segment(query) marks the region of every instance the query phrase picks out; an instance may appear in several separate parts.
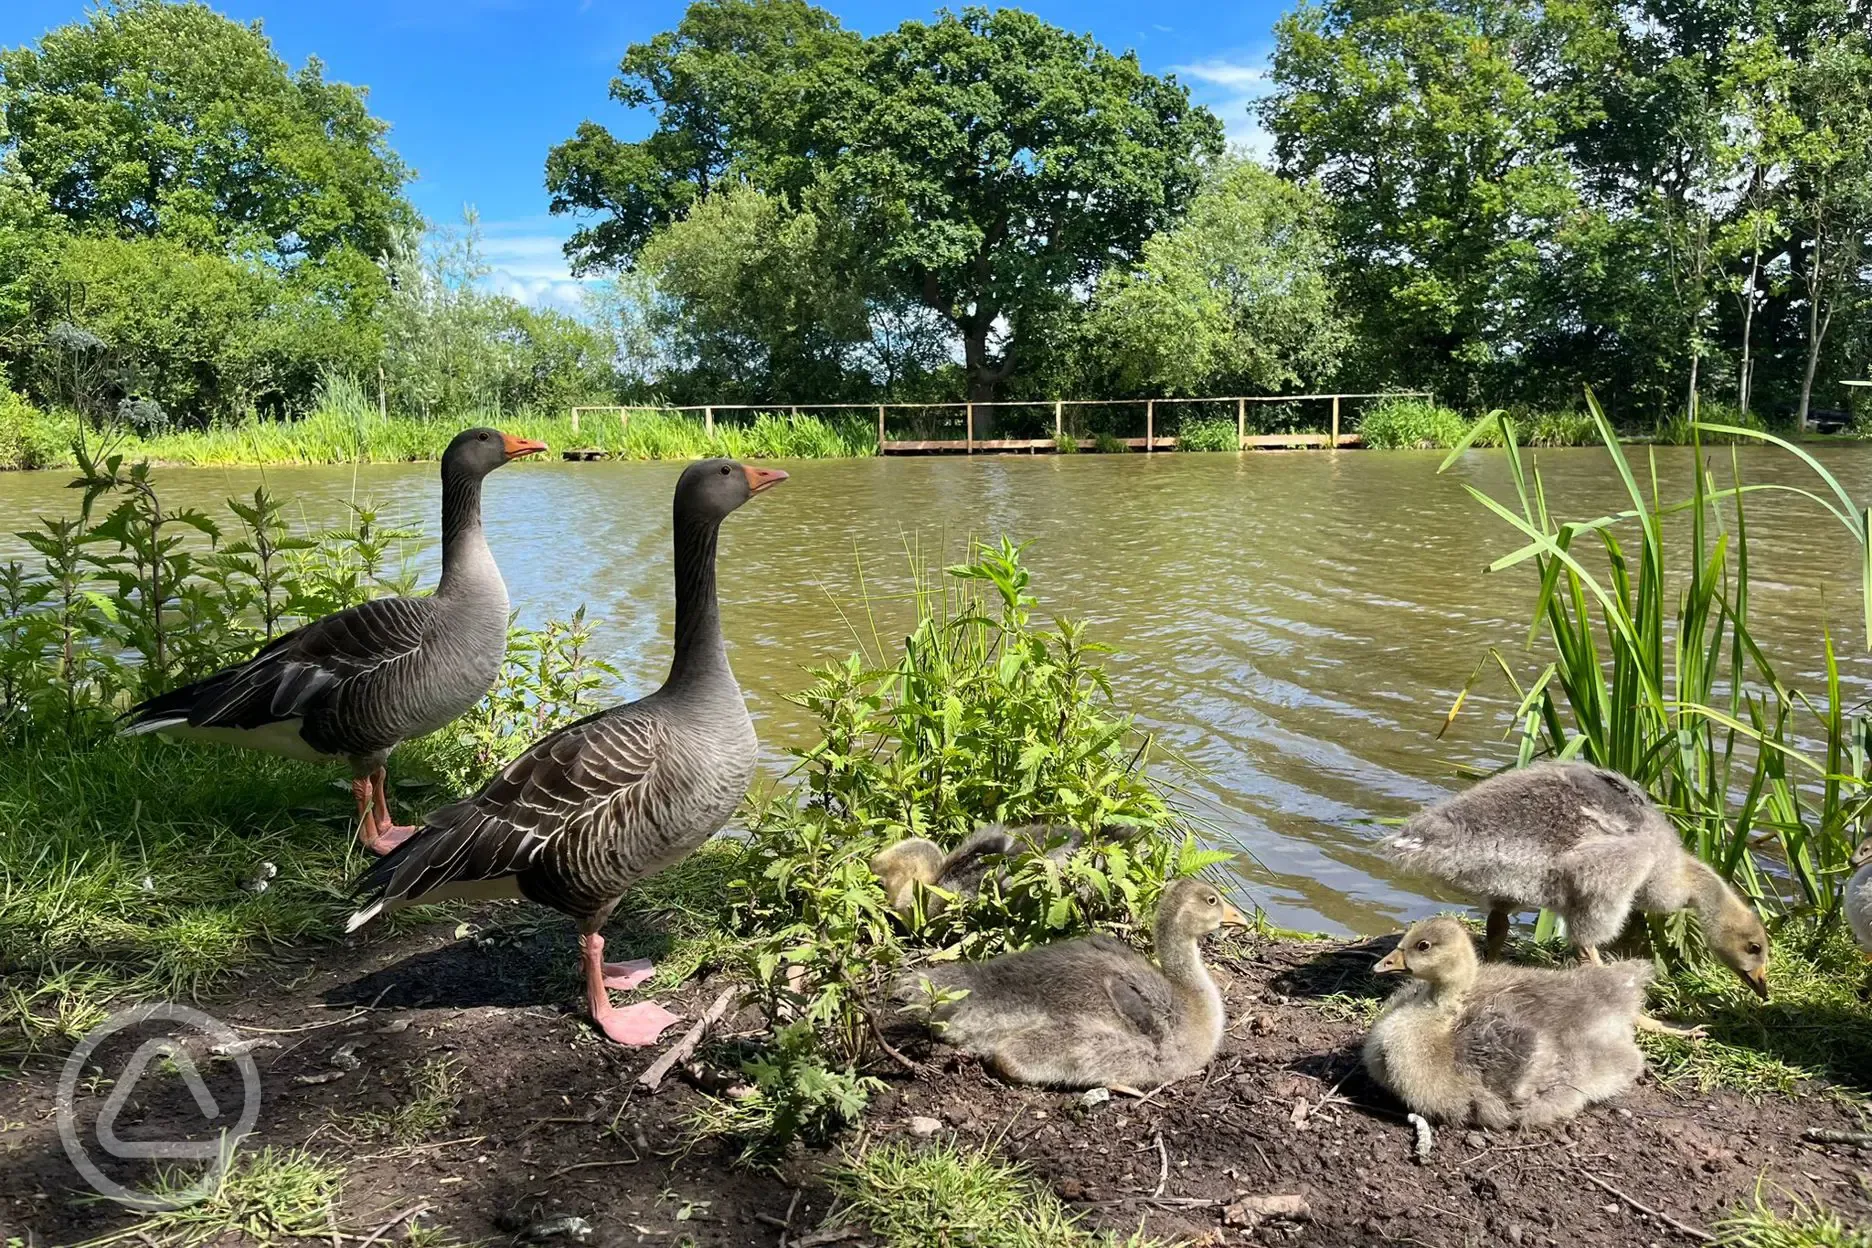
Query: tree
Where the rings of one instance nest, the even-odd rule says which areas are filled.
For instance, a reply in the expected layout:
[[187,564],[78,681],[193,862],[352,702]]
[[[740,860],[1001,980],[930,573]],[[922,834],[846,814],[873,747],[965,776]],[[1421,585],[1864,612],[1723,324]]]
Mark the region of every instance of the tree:
[[819,164],[833,153],[817,150],[822,139],[835,148],[838,136],[825,128],[827,103],[850,81],[862,39],[841,27],[832,15],[800,0],[697,0],[676,29],[627,48],[609,95],[626,108],[651,110],[656,128],[642,141],[622,143],[596,122],[582,122],[573,138],[549,151],[545,172],[552,213],[603,218],[577,230],[565,249],[576,273],[628,267],[656,230],[677,220],[713,191],[742,184],[794,197],[810,184]]
[[988,400],[1018,363],[1023,322],[1072,287],[1092,284],[1107,267],[1134,260],[1146,240],[1174,222],[1199,183],[1201,159],[1221,154],[1221,124],[1174,82],[1145,73],[1134,55],[1115,56],[1089,37],[1071,34],[1019,10],[967,8],[931,23],[909,22],[868,42],[860,83],[837,115],[848,146],[826,176],[872,245],[869,256],[905,291],[951,323],[961,341],[971,398]]
[[1272,93],[1260,108],[1284,174],[1317,180],[1334,206],[1339,281],[1360,322],[1365,367],[1375,381],[1435,382],[1437,390],[1477,400],[1528,339],[1541,310],[1529,302],[1542,276],[1543,244],[1577,205],[1568,164],[1556,146],[1556,120],[1531,78],[1543,53],[1537,12],[1527,3],[1476,3],[1460,0],[1310,0],[1278,22]]
[[555,211],[606,215],[574,237],[567,254],[582,268],[635,264],[656,229],[737,182],[777,198],[793,213],[807,208],[860,243],[854,260],[894,292],[898,308],[920,307],[945,322],[961,342],[972,396],[988,399],[1016,365],[1022,326],[1072,289],[1088,287],[1106,267],[1134,259],[1145,240],[1174,221],[1199,180],[1199,161],[1221,151],[1221,124],[1174,82],[1146,74],[1136,61],[1014,10],[966,9],[863,41],[800,0],[700,0],[675,31],[628,50],[611,94],[623,104],[653,109],[658,125],[641,143],[620,143],[591,123],[550,154],[546,173]]
[[148,0],[115,0],[80,22],[50,30],[38,45],[0,50],[0,108],[16,167],[46,195],[53,210],[78,230],[128,238],[159,236],[200,250],[255,251],[283,262],[320,257],[343,245],[373,257],[388,247],[393,231],[416,220],[401,191],[410,173],[385,143],[387,124],[370,115],[361,89],[327,81],[316,58],[295,74],[274,52],[259,26],[234,23],[201,4]]
[[1285,181],[1251,162],[1221,162],[1179,225],[1146,241],[1138,267],[1109,275],[1100,285],[1093,301],[1088,332],[1104,357],[1112,361],[1120,387],[1135,392],[1193,395],[1249,391],[1267,393],[1326,381],[1334,371],[1349,336],[1336,309],[1326,267],[1330,257],[1329,215],[1322,196],[1307,185]]

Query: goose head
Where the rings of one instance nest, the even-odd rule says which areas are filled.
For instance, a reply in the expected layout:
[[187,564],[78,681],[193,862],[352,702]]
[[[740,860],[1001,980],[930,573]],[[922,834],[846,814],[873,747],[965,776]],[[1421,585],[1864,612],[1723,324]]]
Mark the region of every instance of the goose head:
[[880,882],[889,906],[894,910],[910,906],[915,882],[932,885],[937,881],[943,860],[943,850],[934,842],[922,837],[906,837],[884,848],[871,858],[869,866]]
[[677,483],[675,502],[677,513],[710,523],[717,523],[757,494],[764,492],[788,478],[788,474],[781,470],[745,465],[731,459],[717,458],[697,462],[686,469]]
[[545,442],[511,436],[493,428],[478,427],[465,430],[457,435],[443,452],[440,471],[445,478],[481,478],[511,460],[547,450]]
[[1379,960],[1372,969],[1379,974],[1404,973],[1425,981],[1437,988],[1447,986],[1460,988],[1474,980],[1478,965],[1477,956],[1469,932],[1452,918],[1435,918],[1413,924],[1404,934],[1396,948]]
[[1737,973],[1748,987],[1765,1001],[1769,995],[1767,974],[1770,940],[1766,929],[1759,917],[1749,906],[1730,897],[1712,922],[1705,922],[1705,938],[1715,956]]
[[1157,946],[1194,942],[1224,926],[1247,927],[1247,921],[1241,912],[1226,900],[1215,885],[1199,878],[1189,877],[1173,881],[1163,892],[1154,926]]
[[1850,859],[1850,866],[1856,870],[1872,863],[1872,835],[1868,835],[1854,850]]

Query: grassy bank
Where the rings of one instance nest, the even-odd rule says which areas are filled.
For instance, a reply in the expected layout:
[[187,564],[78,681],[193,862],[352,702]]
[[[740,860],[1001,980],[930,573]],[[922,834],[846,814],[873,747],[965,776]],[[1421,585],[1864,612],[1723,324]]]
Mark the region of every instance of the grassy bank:
[[[677,460],[724,456],[736,458],[825,458],[875,455],[877,448],[874,422],[857,418],[826,418],[780,412],[736,413],[718,420],[713,436],[706,433],[700,415],[652,410],[631,412],[627,422],[616,412],[586,413],[575,435],[568,413],[471,413],[425,420],[396,414],[381,419],[373,409],[325,403],[304,418],[290,421],[253,421],[236,426],[125,436],[121,447],[128,456],[164,464],[207,466],[433,461],[461,428],[481,423],[545,442],[555,451],[573,447],[596,447],[627,460]],[[0,392],[0,469],[62,468],[73,464],[72,442],[81,431],[71,416],[40,411]]]

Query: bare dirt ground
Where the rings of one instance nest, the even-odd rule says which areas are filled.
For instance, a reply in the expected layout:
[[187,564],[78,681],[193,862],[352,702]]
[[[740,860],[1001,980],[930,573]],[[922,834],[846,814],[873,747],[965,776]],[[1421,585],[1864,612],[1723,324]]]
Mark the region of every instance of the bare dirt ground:
[[[1827,1089],[1753,1099],[1652,1082],[1554,1132],[1523,1136],[1444,1129],[1420,1162],[1401,1108],[1365,1079],[1356,1060],[1363,1025],[1343,999],[1386,991],[1366,970],[1388,944],[1247,943],[1215,962],[1232,1021],[1221,1055],[1206,1073],[1139,1102],[1121,1097],[1088,1107],[1077,1094],[1004,1086],[966,1060],[921,1041],[906,1045],[922,1070],[879,1069],[888,1085],[860,1128],[865,1141],[912,1135],[913,1117],[939,1122],[933,1137],[988,1143],[1023,1161],[1092,1226],[1221,1244],[1689,1245],[1727,1211],[1754,1200],[1820,1202],[1848,1218],[1872,1222],[1872,1154],[1802,1140],[1807,1128],[1860,1129],[1860,1113]],[[247,1150],[304,1146],[344,1167],[338,1215],[325,1242],[364,1248],[372,1232],[413,1208],[463,1239],[507,1242],[564,1214],[587,1219],[595,1245],[788,1245],[867,1242],[863,1227],[822,1232],[830,1201],[822,1176],[839,1151],[797,1150],[772,1171],[740,1165],[728,1144],[685,1146],[687,1118],[706,1095],[674,1076],[654,1096],[634,1086],[658,1050],[624,1051],[602,1042],[579,1015],[570,928],[555,919],[467,940],[452,923],[319,949],[280,964],[205,1007],[255,1041],[263,1104]],[[132,1225],[134,1217],[115,1205],[88,1201],[54,1127],[61,1054],[35,1057],[0,1096],[0,1239],[64,1246]],[[441,1060],[453,1062],[453,1089],[417,1142],[399,1141],[381,1125],[418,1097],[419,1076]],[[203,1120],[181,1079],[170,1079],[124,1108],[145,1134]],[[658,999],[696,1018],[725,984],[704,979]],[[78,1120],[93,1123],[111,1089],[100,1079],[79,1082]],[[231,1062],[205,1064],[217,1101],[240,1090]],[[1253,1197],[1298,1197],[1299,1216],[1257,1215]],[[100,1068],[124,1060],[136,1035],[93,1055]],[[148,1162],[117,1162],[109,1173],[145,1178]],[[724,1019],[723,1032],[755,1026],[746,1015]]]

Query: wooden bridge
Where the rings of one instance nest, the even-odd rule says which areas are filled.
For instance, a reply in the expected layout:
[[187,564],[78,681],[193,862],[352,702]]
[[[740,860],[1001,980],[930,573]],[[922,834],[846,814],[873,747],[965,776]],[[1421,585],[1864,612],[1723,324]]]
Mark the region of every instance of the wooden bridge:
[[[1132,399],[967,401],[920,403],[719,404],[675,406],[584,406],[571,408],[573,435],[579,434],[581,413],[618,413],[627,427],[631,411],[698,413],[706,434],[713,436],[719,414],[754,412],[875,412],[880,454],[1057,452],[1069,444],[1080,450],[1123,447],[1128,450],[1149,452],[1175,450],[1179,444],[1174,418],[1180,405],[1203,404],[1234,414],[1238,449],[1344,448],[1363,445],[1359,433],[1342,431],[1343,402],[1434,397],[1428,391],[1392,391],[1388,392]],[[1323,415],[1324,430],[1248,433],[1249,404],[1330,403]],[[1143,436],[1088,435],[1079,421],[1069,422],[1069,412],[1114,407],[1142,408]],[[998,436],[992,425],[996,409],[1051,409],[1052,436]],[[918,413],[923,430],[891,429],[893,411]],[[601,458],[602,450],[584,446],[563,452],[567,459]],[[947,436],[893,437],[892,433],[937,431]]]

